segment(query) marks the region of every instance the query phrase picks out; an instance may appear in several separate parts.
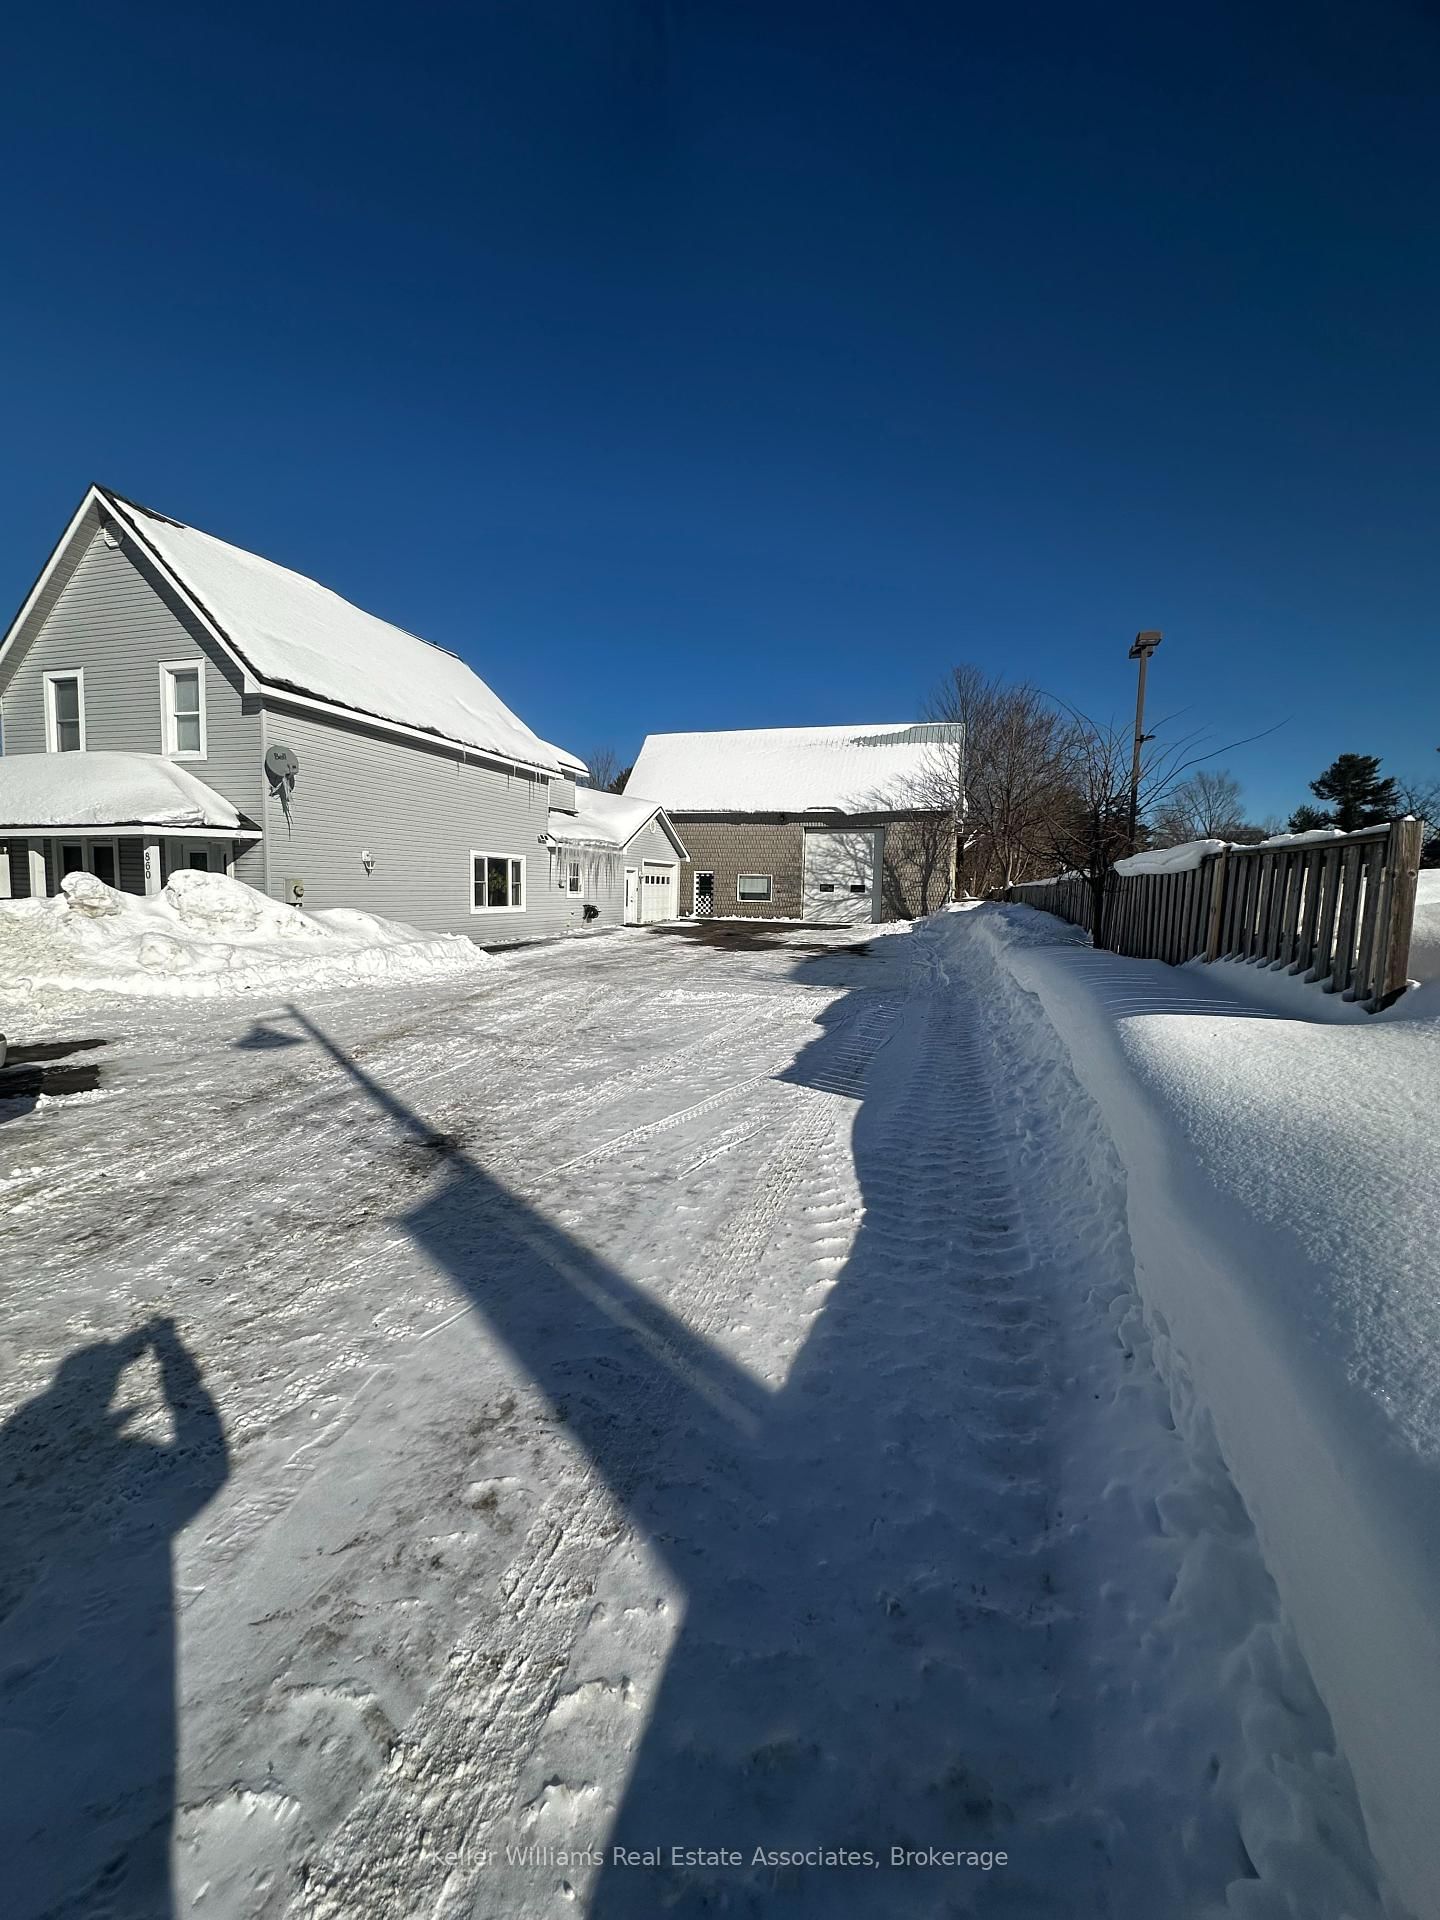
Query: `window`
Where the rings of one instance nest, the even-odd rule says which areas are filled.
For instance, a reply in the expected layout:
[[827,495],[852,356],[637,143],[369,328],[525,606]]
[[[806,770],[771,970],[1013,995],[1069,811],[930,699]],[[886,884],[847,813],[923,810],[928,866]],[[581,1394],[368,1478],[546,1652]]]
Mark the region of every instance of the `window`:
[[162,749],[168,756],[179,759],[205,759],[207,751],[203,662],[182,661],[161,664],[162,722]]
[[118,851],[116,843],[112,842],[91,842],[89,848],[90,870],[96,878],[111,888],[118,887]]
[[524,860],[517,858],[472,851],[472,912],[523,911]]
[[580,861],[572,860],[568,863],[566,881],[566,890],[571,894],[578,895],[582,892],[581,871]]
[[773,887],[773,879],[771,875],[749,874],[739,874],[737,878],[737,902],[771,902]]
[[47,748],[50,752],[84,751],[85,746],[84,689],[83,669],[64,673],[45,673],[44,678],[46,710]]
[[62,878],[85,871],[84,846],[77,842],[60,842],[59,847],[59,870]]

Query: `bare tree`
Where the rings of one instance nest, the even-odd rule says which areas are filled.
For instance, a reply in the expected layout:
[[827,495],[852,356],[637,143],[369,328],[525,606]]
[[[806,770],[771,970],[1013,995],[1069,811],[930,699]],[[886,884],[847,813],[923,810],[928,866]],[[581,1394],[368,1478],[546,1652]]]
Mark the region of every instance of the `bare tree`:
[[1150,828],[1150,844],[1159,847],[1172,846],[1194,840],[1214,838],[1237,842],[1247,830],[1241,805],[1241,790],[1238,781],[1227,771],[1202,768],[1178,783],[1157,807]]
[[1395,783],[1400,804],[1405,812],[1422,822],[1422,866],[1428,868],[1440,867],[1440,782],[1399,778]]
[[[1053,859],[1064,869],[1085,875],[1091,896],[1091,936],[1096,946],[1103,945],[1116,863],[1132,852],[1129,822],[1129,795],[1134,736],[1130,727],[1098,722],[1076,710],[1069,709],[1072,725],[1067,741],[1071,791],[1052,838]],[[1140,761],[1139,818],[1160,814],[1173,799],[1191,768],[1216,754],[1196,751],[1204,736],[1194,732],[1167,742],[1157,732],[1149,741]],[[1235,741],[1214,750],[1221,753],[1249,741]]]
[[615,793],[623,792],[633,765],[624,763],[616,750],[608,745],[595,747],[584,757],[589,771],[589,784],[599,791]]
[[1044,693],[1027,683],[1009,684],[971,664],[956,667],[928,703],[931,716],[959,727],[959,751],[947,744],[933,750],[929,779],[938,796],[964,824],[957,864],[972,892],[1001,889],[1042,872],[1051,846],[1050,826],[1068,791],[1069,719]]

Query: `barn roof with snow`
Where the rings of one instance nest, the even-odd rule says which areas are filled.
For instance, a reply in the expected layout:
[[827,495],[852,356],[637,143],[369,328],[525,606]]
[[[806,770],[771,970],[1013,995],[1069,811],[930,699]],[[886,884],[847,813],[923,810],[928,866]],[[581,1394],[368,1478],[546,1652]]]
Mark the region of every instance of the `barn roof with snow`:
[[634,790],[655,796],[672,813],[815,813],[856,814],[935,809],[935,802],[926,800],[938,753],[958,741],[958,730],[949,723],[923,722],[651,734],[644,742],[628,783]]
[[96,511],[119,524],[253,680],[276,692],[291,691],[337,709],[380,720],[551,774],[584,768],[574,756],[542,740],[457,656],[357,607],[336,593],[305,576],[100,488],[92,487],[4,640],[0,654],[24,635],[35,613],[43,617],[47,582],[76,540],[93,537]]

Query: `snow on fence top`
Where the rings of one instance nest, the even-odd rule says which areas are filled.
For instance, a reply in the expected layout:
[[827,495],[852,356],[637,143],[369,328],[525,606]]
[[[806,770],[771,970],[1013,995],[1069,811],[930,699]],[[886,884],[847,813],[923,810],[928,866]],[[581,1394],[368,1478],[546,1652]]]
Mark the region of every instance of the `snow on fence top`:
[[660,803],[627,793],[619,795],[583,788],[576,791],[576,806],[573,812],[550,809],[547,830],[550,838],[559,844],[624,846],[661,810]]
[[1114,871],[1124,875],[1184,871],[1200,866],[1204,859],[1223,850],[1228,843],[1219,839],[1203,839],[1170,847],[1143,852],[1116,861]]
[[215,625],[260,680],[550,772],[584,767],[575,757],[539,739],[464,662],[451,653],[366,612],[307,577],[100,489],[104,504]]
[[828,812],[862,813],[926,809],[925,792],[937,753],[958,747],[958,728],[948,723],[891,723],[647,735],[635,765],[630,784],[657,797],[668,811],[762,813]]
[[0,757],[0,829],[143,825],[174,828],[207,827],[233,832],[241,828],[237,809],[183,767],[161,756],[113,751],[54,754],[36,753]]

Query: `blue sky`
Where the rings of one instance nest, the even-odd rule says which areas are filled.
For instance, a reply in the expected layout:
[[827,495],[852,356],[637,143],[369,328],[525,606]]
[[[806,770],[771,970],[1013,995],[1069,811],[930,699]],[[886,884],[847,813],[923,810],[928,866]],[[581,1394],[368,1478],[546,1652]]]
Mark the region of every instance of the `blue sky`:
[[1099,715],[1124,714],[1133,700],[1132,633],[1163,627],[1151,713],[1223,741],[1285,724],[1219,761],[1243,777],[1252,813],[1287,812],[1337,751],[1376,751],[1395,772],[1440,773],[1440,141],[1440,23],[1419,4],[961,5],[743,0],[624,6],[599,0],[470,0],[470,5],[182,7],[158,4],[20,10],[8,23],[0,335],[0,598],[16,604],[90,479],[308,572],[368,607],[463,653],[545,737],[632,753],[646,730],[907,718],[956,659],[1029,677]]

